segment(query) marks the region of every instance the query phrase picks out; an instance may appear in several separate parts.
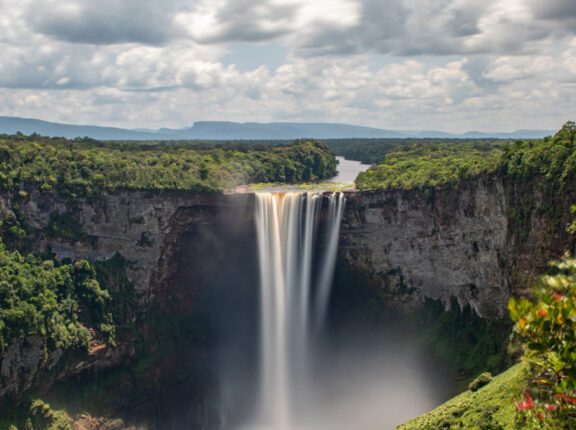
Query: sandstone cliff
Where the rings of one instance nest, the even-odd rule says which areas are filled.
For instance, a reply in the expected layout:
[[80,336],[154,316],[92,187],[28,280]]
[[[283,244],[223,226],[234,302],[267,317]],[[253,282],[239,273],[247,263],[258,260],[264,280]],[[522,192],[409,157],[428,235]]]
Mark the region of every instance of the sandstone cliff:
[[[139,326],[144,327],[145,316],[150,303],[164,301],[169,280],[175,275],[177,258],[181,237],[193,228],[200,229],[209,224],[230,222],[231,218],[245,215],[247,195],[230,196],[171,192],[120,191],[103,195],[95,199],[67,199],[54,192],[36,190],[26,196],[0,195],[0,218],[16,215],[29,231],[27,241],[32,252],[39,254],[50,252],[58,259],[105,261],[119,254],[126,260],[126,276],[133,287],[138,301],[138,308],[132,312]],[[118,366],[136,354],[131,336],[127,334],[116,347],[95,348],[86,354],[76,354],[70,359],[61,351],[48,351],[45,339],[32,336],[15,342],[7,348],[0,360],[0,397],[13,396],[17,397],[37,385],[48,385],[53,381],[86,371]],[[66,215],[82,232],[75,237],[54,237],[49,228],[55,214]]]
[[350,270],[359,272],[378,288],[391,306],[407,310],[415,310],[427,299],[440,300],[448,308],[454,297],[461,306],[469,305],[481,316],[491,318],[504,316],[507,302],[511,294],[522,294],[538,274],[545,272],[548,262],[574,246],[574,242],[564,230],[569,220],[570,205],[576,202],[576,193],[571,189],[560,195],[547,195],[537,188],[538,178],[529,183],[507,180],[497,176],[476,178],[457,185],[434,188],[355,193],[351,195],[343,224],[340,250],[341,260]]
[[[547,195],[538,189],[536,179],[531,183],[507,181],[495,175],[467,181],[455,186],[421,189],[350,193],[341,233],[339,262],[345,269],[358,274],[380,292],[386,304],[396,309],[417,310],[427,299],[440,300],[448,307],[454,297],[461,306],[470,305],[479,315],[490,318],[503,316],[511,293],[522,293],[532,278],[544,270],[548,261],[575,245],[564,231],[569,218],[569,206],[576,201],[576,192],[571,188],[561,195]],[[254,199],[251,194],[237,195],[198,194],[175,192],[117,191],[94,198],[64,198],[52,191],[35,191],[25,196],[0,195],[0,212],[4,214],[17,213],[31,231],[29,241],[33,252],[52,252],[57,258],[83,259],[105,261],[119,254],[127,261],[126,274],[136,293],[138,304],[133,318],[143,324],[148,306],[172,295],[172,281],[177,274],[183,238],[192,230],[218,232],[220,226],[236,223],[241,217],[243,227],[252,223]],[[9,347],[0,361],[0,396],[19,395],[36,385],[91,369],[117,366],[137,353],[128,336],[115,348],[105,348],[63,364],[63,354],[58,351],[47,351],[42,339],[22,339]],[[48,232],[55,214],[68,214],[82,232],[76,237],[56,237]]]

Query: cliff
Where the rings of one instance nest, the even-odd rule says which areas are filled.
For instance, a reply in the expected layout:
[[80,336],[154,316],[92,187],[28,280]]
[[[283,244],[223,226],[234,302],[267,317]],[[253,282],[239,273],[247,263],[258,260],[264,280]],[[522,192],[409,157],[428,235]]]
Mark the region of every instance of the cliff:
[[[416,311],[429,299],[441,301],[448,308],[454,297],[462,308],[468,304],[481,316],[490,318],[503,317],[510,294],[522,294],[532,277],[542,272],[550,259],[557,257],[575,244],[565,232],[570,206],[576,199],[574,186],[562,194],[548,195],[537,186],[538,177],[529,182],[511,181],[496,174],[465,181],[457,185],[432,188],[349,193],[341,233],[339,265],[369,283],[381,296],[383,304],[397,310]],[[34,191],[28,194],[0,194],[0,214],[17,218],[28,230],[26,241],[31,251],[38,254],[50,252],[58,259],[83,259],[105,262],[120,254],[126,262],[123,270],[135,293],[136,300],[129,313],[131,328],[123,331],[117,346],[95,349],[87,354],[72,357],[59,351],[47,351],[46,342],[37,338],[22,339],[8,348],[2,356],[0,397],[19,396],[33,387],[96,369],[118,367],[138,354],[134,342],[134,331],[146,330],[146,316],[151,306],[176,298],[183,307],[194,302],[195,289],[200,288],[203,280],[188,276],[185,289],[177,291],[174,282],[180,268],[187,264],[182,258],[183,241],[201,240],[185,257],[194,260],[202,253],[202,241],[220,242],[219,247],[225,251],[226,243],[221,231],[235,224],[253,236],[253,195],[198,194],[183,192],[120,191],[103,194],[96,198],[63,197],[54,191]],[[249,238],[244,241],[244,254],[256,252]]]
[[508,179],[497,174],[468,180],[452,186],[354,193],[350,196],[341,234],[341,263],[351,271],[360,274],[379,290],[384,303],[401,310],[416,310],[428,299],[441,301],[448,308],[454,298],[462,308],[468,304],[481,316],[488,318],[502,317],[506,312],[507,303],[511,294],[523,294],[534,278],[546,270],[548,262],[574,247],[574,240],[564,231],[570,218],[570,205],[576,201],[574,187],[566,189],[564,193],[552,195],[544,193],[538,185],[540,177],[527,182]]
[[[128,260],[127,273],[129,281],[133,283],[138,296],[143,301],[152,300],[166,285],[167,280],[174,275],[174,255],[179,245],[178,240],[189,229],[223,220],[227,213],[231,219],[238,215],[233,209],[242,207],[250,197],[245,195],[202,194],[182,192],[152,192],[128,190],[105,194],[97,198],[70,200],[60,196],[56,192],[36,190],[17,202],[11,195],[0,195],[0,209],[4,214],[15,210],[31,230],[30,239],[34,253],[52,252],[56,259],[86,259],[92,261],[102,261],[110,259],[118,253]],[[80,233],[73,237],[56,237],[48,231],[55,214],[68,217],[71,223],[76,224]]]
[[[26,248],[36,254],[51,255],[56,259],[82,259],[106,263],[119,254],[126,263],[122,268],[137,300],[136,309],[129,310],[128,324],[140,330],[146,330],[146,316],[151,305],[163,303],[170,293],[166,291],[170,280],[176,275],[179,250],[182,244],[182,236],[193,230],[216,224],[226,225],[252,213],[244,210],[249,196],[242,195],[232,196],[178,192],[121,191],[102,195],[97,198],[74,198],[64,197],[53,191],[35,190],[27,195],[0,194],[0,219],[17,219],[19,224],[27,227]],[[23,393],[36,386],[49,386],[52,382],[85,372],[119,366],[136,355],[135,334],[123,329],[118,345],[105,347],[98,345],[85,353],[50,350],[45,339],[35,335],[19,340],[8,347],[1,358],[0,375],[0,398],[11,397],[19,398]],[[113,289],[120,287],[113,282],[106,287]]]

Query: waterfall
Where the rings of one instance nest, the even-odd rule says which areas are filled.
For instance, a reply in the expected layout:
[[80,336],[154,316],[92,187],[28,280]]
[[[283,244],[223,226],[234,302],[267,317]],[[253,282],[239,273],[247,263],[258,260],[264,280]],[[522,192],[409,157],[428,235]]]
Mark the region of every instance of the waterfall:
[[[261,326],[260,341],[261,377],[257,422],[264,428],[274,430],[290,430],[294,428],[294,417],[297,413],[296,398],[305,395],[305,382],[310,356],[311,335],[318,332],[325,318],[336,259],[339,232],[345,199],[343,193],[334,193],[327,200],[325,227],[325,242],[322,247],[323,255],[315,256],[314,251],[324,196],[319,193],[260,193],[256,194],[256,224],[260,272],[260,297]],[[313,267],[314,260],[320,263],[318,268]]]

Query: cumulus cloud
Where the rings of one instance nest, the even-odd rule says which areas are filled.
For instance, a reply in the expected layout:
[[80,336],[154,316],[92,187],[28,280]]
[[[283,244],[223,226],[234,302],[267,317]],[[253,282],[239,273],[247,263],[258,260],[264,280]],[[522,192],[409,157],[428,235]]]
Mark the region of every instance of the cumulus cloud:
[[179,4],[178,0],[100,0],[96,2],[89,0],[34,0],[29,2],[26,12],[26,18],[32,30],[48,35],[60,40],[75,43],[98,44],[104,45],[109,44],[133,42],[148,44],[161,44],[171,39],[176,31],[173,22]]
[[[229,0],[222,2],[217,8],[214,2],[210,2],[207,8],[199,8],[192,12],[190,33],[198,40],[209,43],[231,41],[239,41],[258,42],[274,39],[279,36],[286,34],[293,30],[291,23],[297,10],[297,5],[277,3],[267,0]],[[210,23],[210,28],[202,24],[203,20],[205,24]]]
[[[571,110],[576,93],[576,1],[570,0],[135,0],[0,0],[0,114],[40,117],[44,119],[125,126],[183,126],[200,119],[252,121],[283,120],[333,121],[399,128],[432,128],[458,130],[484,128],[557,127]],[[239,68],[226,55],[237,45],[259,46],[264,53],[272,46],[282,47],[281,65],[262,56],[261,63]]]
[[535,42],[575,30],[571,25],[576,16],[576,3],[572,0],[335,0],[327,1],[275,0],[102,0],[97,3],[91,0],[22,0],[20,6],[13,0],[3,0],[10,3],[12,8],[24,8],[24,20],[32,31],[71,43],[100,44],[137,43],[151,45],[163,45],[175,40],[190,39],[206,44],[234,42],[265,42],[280,38],[292,51],[305,55],[345,55],[369,52],[402,55],[456,55],[486,53],[518,54],[526,51]]
[[409,56],[424,55],[519,54],[534,51],[534,45],[551,37],[560,36],[556,15],[562,15],[564,20],[571,15],[575,3],[571,0],[561,0],[553,6],[546,0],[428,0],[424,2],[420,0],[359,0],[360,17],[355,25],[344,28],[336,28],[320,24],[300,34],[297,45],[301,52],[307,55],[343,55],[352,53],[371,52]]
[[572,19],[576,18],[576,3],[572,0],[556,0],[552,1],[548,0],[529,0],[533,8],[535,16],[540,19],[559,20]]

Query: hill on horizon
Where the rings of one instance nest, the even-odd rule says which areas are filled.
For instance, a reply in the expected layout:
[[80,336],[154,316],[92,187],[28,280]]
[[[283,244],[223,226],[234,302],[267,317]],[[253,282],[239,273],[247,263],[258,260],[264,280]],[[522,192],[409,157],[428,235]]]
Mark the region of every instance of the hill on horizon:
[[489,138],[515,139],[526,138],[536,139],[554,134],[552,130],[519,130],[512,132],[482,132],[474,131],[458,134],[429,130],[392,130],[337,123],[311,123],[281,122],[263,123],[251,122],[243,123],[223,121],[203,121],[195,122],[192,127],[178,129],[162,128],[158,130],[148,129],[129,129],[88,125],[77,125],[57,123],[28,118],[0,116],[0,134],[13,134],[20,132],[27,135],[37,133],[45,136],[70,138],[87,137],[102,140],[291,140],[301,138],[325,139],[372,138]]

